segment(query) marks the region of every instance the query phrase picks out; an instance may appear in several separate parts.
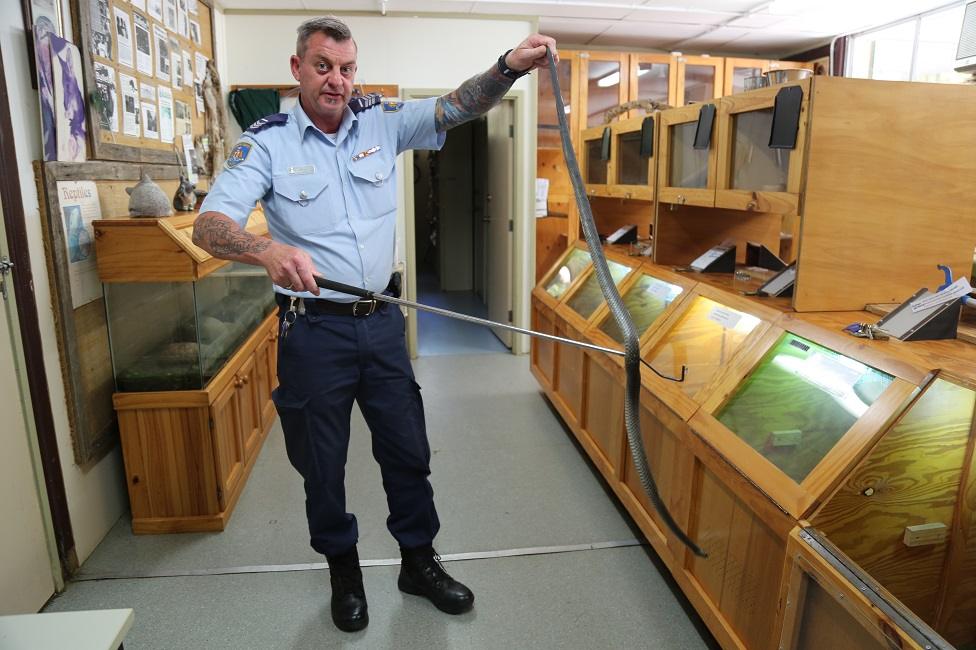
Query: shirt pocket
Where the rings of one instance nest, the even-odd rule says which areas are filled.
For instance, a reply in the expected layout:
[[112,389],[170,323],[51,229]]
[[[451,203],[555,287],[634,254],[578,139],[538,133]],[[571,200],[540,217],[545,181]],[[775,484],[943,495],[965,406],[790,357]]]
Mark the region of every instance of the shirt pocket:
[[323,173],[295,175],[290,174],[273,176],[272,182],[276,211],[276,215],[284,227],[298,235],[317,233],[334,229],[336,221],[336,212],[333,206],[329,206],[327,198],[328,177]]
[[394,176],[395,157],[384,152],[348,162],[348,168],[351,175],[355,194],[361,206],[361,214],[355,216],[365,219],[377,219],[388,215],[396,210],[396,198]]

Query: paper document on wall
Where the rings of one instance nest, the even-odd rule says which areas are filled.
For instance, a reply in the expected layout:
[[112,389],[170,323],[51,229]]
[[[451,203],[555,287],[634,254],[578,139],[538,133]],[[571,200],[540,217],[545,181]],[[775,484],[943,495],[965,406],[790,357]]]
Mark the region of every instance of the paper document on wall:
[[550,182],[549,179],[543,178],[536,178],[535,205],[535,216],[538,218],[544,217],[548,215],[547,201]]
[[101,211],[95,181],[57,181],[57,190],[65,242],[71,292],[72,307],[77,308],[101,297],[102,291],[96,267],[92,221],[101,218]]

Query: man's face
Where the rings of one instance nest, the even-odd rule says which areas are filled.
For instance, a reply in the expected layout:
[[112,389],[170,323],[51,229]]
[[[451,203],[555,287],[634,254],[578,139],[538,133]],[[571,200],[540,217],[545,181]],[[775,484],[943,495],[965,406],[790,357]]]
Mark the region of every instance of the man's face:
[[294,78],[299,82],[302,106],[313,122],[324,122],[330,132],[334,131],[341,121],[344,110],[351,97],[356,70],[357,47],[352,39],[340,42],[323,33],[314,33],[307,41],[305,53],[301,59],[296,55],[291,56],[291,67]]

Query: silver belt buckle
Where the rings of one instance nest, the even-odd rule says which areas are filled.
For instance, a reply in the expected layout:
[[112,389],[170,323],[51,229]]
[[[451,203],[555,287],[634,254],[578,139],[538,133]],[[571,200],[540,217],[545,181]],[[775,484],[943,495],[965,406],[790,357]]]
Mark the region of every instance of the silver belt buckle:
[[[371,300],[361,300],[354,303],[353,308],[353,317],[363,317],[371,315],[375,310],[377,301],[375,299]],[[359,311],[359,305],[364,305],[368,306],[368,310],[361,313]]]

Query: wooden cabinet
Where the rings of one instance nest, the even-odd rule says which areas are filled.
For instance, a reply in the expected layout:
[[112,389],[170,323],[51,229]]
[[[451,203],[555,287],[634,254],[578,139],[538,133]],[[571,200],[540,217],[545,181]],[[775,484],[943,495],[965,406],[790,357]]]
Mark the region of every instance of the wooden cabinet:
[[[123,389],[112,396],[117,414],[131,508],[133,533],[220,531],[225,527],[276,416],[271,394],[276,384],[277,317],[267,296],[271,284],[261,270],[247,268],[231,274],[232,264],[213,258],[192,244],[192,214],[162,219],[125,219],[97,221],[95,227],[100,276],[107,287],[107,295],[118,296],[123,315],[109,315],[117,380],[119,361],[127,347],[156,348],[156,331],[144,326],[126,296],[142,299],[133,306],[169,337],[168,326],[191,340],[166,344],[167,356],[130,356],[128,385],[146,387]],[[259,212],[248,229],[260,235],[268,232]],[[177,317],[163,313],[168,305],[179,305]],[[179,378],[179,389],[165,390],[153,381],[168,387]],[[152,302],[154,290],[167,299]],[[165,365],[179,352],[178,365]],[[223,310],[230,290],[233,304]],[[193,362],[185,362],[183,354],[196,355]],[[137,374],[142,365],[151,368],[141,375]]]
[[[725,97],[719,103],[718,119],[717,173],[715,203],[716,207],[793,216],[798,213],[804,156],[806,149],[807,120],[809,113],[810,79],[795,83],[766,88],[740,95]],[[787,143],[772,147],[774,116],[777,97],[784,97],[784,91],[801,94],[792,146]],[[786,110],[781,110],[780,120],[791,119]]]
[[[707,207],[713,207],[715,202],[716,158],[714,111],[717,104],[710,102],[661,112],[659,120],[660,129],[657,158],[658,162],[657,199],[660,202]],[[711,116],[702,113],[703,106],[710,106]]]
[[[653,113],[585,129],[581,133],[581,170],[588,195],[648,201],[654,200],[655,177],[657,172],[656,156],[657,136],[660,113]],[[645,147],[642,143],[646,132],[648,140]]]
[[628,101],[629,95],[630,74],[629,69],[630,57],[627,53],[594,51],[580,53],[581,64],[580,69],[580,97],[581,117],[580,128],[596,127],[605,123],[605,112]]
[[[677,95],[678,71],[678,64],[674,56],[661,54],[634,54],[630,55],[629,67],[630,73],[630,85],[629,100],[634,101],[651,101],[670,106],[674,106]],[[636,117],[632,111],[631,117]]]

